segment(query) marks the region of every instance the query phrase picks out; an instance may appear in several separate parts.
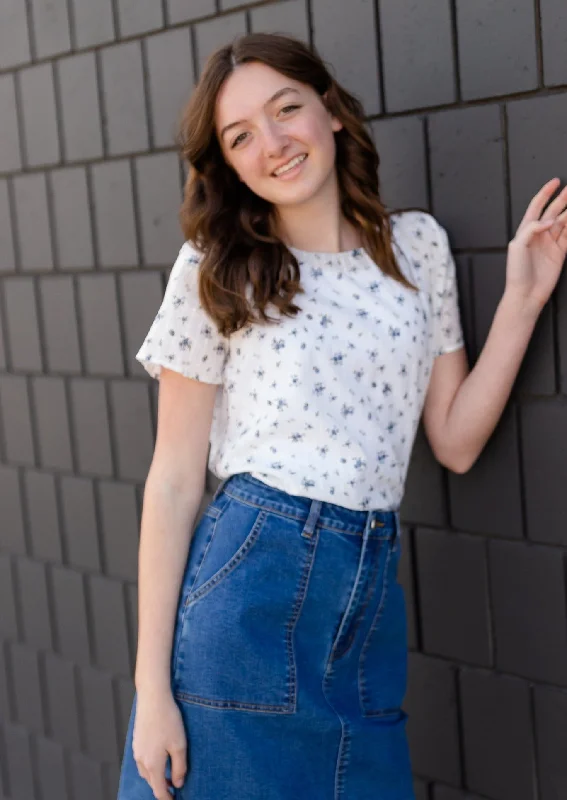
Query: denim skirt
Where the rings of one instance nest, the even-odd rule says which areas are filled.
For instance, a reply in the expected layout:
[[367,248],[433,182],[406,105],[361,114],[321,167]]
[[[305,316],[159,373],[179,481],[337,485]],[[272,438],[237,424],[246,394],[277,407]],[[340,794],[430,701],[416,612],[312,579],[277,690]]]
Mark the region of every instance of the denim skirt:
[[[172,692],[182,714],[187,740],[187,772],[183,788],[170,790],[171,796],[180,800],[413,800],[412,776],[405,728],[407,716],[401,707],[406,689],[407,651],[404,594],[396,578],[401,546],[399,512],[386,510],[359,511],[287,493],[271,487],[247,473],[239,473],[223,481],[195,528],[181,586],[174,631],[171,665]],[[139,774],[131,749],[136,703],[134,695],[121,769],[118,800],[151,800],[154,792]],[[169,758],[165,776],[171,775]]]

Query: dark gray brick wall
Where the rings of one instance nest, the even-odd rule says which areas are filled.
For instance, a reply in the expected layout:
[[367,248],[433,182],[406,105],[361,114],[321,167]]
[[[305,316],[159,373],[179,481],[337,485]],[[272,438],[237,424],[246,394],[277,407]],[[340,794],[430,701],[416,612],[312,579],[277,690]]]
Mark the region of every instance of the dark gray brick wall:
[[[2,0],[0,16],[0,798],[8,800],[108,800],[115,797],[120,759],[132,701],[137,617],[137,554],[143,482],[151,459],[158,391],[134,357],[159,303],[182,238],[177,219],[184,175],[173,146],[176,120],[210,51],[243,31],[288,32],[317,47],[341,81],[361,98],[381,160],[379,180],[387,206],[428,208],[447,229],[457,262],[461,311],[471,362],[479,356],[504,286],[507,245],[533,193],[554,174],[567,181],[564,152],[567,133],[567,9],[564,0],[422,0],[96,0]],[[408,728],[418,800],[558,800],[567,794],[567,619],[565,553],[567,544],[567,281],[564,277],[540,319],[509,403],[493,438],[469,474],[452,475],[435,462],[421,426],[416,440],[403,508],[405,546],[399,572],[407,601],[409,646]]]

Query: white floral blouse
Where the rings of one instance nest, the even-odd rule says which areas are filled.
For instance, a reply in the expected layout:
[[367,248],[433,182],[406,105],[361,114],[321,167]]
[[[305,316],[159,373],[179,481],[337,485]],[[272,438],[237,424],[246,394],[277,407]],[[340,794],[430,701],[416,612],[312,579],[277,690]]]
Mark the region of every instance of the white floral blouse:
[[[220,479],[244,471],[288,493],[335,503],[356,510],[400,508],[410,455],[435,357],[464,346],[458,304],[455,264],[444,228],[429,214],[407,210],[392,217],[394,251],[403,272],[420,291],[411,290],[383,274],[364,249],[335,253],[308,252],[291,248],[299,261],[304,292],[294,298],[302,310],[295,318],[279,317],[276,325],[250,324],[228,338],[220,335],[199,302],[197,288],[199,253],[188,241],[183,245],[173,267],[161,306],[136,357],[152,377],[159,378],[162,365],[194,379],[218,385],[210,437],[209,469]],[[271,317],[279,316],[272,304],[267,309]]]

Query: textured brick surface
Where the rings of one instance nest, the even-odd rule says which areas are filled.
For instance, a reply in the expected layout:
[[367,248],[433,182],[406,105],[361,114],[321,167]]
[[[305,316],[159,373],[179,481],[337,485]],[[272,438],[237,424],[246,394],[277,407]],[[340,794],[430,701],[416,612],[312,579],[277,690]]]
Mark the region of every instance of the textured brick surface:
[[[481,354],[505,286],[507,246],[532,196],[554,174],[565,180],[567,11],[563,0],[349,0],[4,0],[0,4],[0,798],[8,800],[105,800],[116,796],[121,753],[131,708],[138,621],[138,547],[144,483],[152,455],[160,387],[134,359],[157,311],[182,237],[177,215],[188,166],[179,163],[174,142],[180,115],[210,52],[246,31],[279,31],[315,45],[340,81],[364,102],[366,129],[378,147],[380,196],[387,208],[425,207],[446,228],[456,263],[460,311],[471,366]],[[504,414],[485,449],[469,472],[459,476],[438,464],[419,425],[401,509],[403,548],[398,577],[406,597],[410,669],[406,706],[417,800],[563,800],[567,791],[564,747],[567,719],[565,553],[567,542],[567,278],[566,274],[539,319]],[[219,481],[209,472],[198,516]]]
[[512,797],[522,800],[531,800],[535,797],[534,754],[531,733],[529,687],[526,683],[518,679],[465,669],[461,674],[461,692],[467,785],[472,790],[495,800],[508,800]]
[[350,91],[357,95],[362,102],[366,113],[373,114],[379,113],[381,109],[379,86],[379,69],[376,48],[376,22],[374,4],[366,0],[352,0],[348,4],[338,0],[313,0],[311,5],[314,30],[314,43],[320,55],[331,64],[336,78]]
[[100,111],[97,81],[95,53],[85,53],[62,59],[57,64],[61,98],[63,141],[66,160],[77,160],[101,157],[103,148]]
[[[459,55],[462,97],[467,100],[535,89],[538,84],[536,44],[536,34],[533,17],[534,10],[532,0],[501,0],[497,2],[490,0],[478,0],[474,4],[463,0],[457,0],[457,12]],[[510,28],[514,28],[514,35],[510,36]],[[477,58],[480,51],[483,55],[482,59]]]
[[20,74],[20,86],[22,105],[26,159],[29,166],[34,166],[57,163],[59,159],[59,145],[55,106],[55,99],[53,79],[53,71],[50,63],[22,70]]
[[[409,0],[380,0],[380,15],[381,38],[384,66],[385,102],[387,111],[392,112],[408,109],[449,103],[455,100],[454,66],[452,57],[450,0],[423,0],[419,4]],[[345,7],[346,14],[351,7],[348,3]]]

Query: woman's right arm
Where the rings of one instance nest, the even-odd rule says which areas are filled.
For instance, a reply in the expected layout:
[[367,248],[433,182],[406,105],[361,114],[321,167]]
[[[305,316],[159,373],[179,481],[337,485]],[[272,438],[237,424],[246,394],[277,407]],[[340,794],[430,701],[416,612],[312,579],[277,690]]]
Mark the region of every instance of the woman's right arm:
[[138,576],[138,638],[135,675],[137,706],[134,753],[140,773],[151,785],[156,797],[166,797],[165,768],[166,752],[172,756],[172,775],[174,779],[184,773],[185,743],[180,718],[175,709],[170,685],[172,644],[178,599],[193,529],[205,487],[209,437],[217,385],[186,378],[177,372],[162,367],[160,378],[156,443],[151,465],[145,483],[140,538]]

